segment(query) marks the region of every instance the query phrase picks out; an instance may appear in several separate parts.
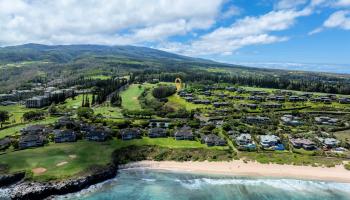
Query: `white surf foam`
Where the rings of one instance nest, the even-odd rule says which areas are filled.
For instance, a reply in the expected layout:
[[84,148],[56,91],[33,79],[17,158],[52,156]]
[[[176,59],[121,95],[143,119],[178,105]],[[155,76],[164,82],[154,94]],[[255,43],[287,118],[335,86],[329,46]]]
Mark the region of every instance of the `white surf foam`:
[[206,186],[211,185],[233,185],[256,186],[269,186],[278,189],[292,191],[318,191],[333,190],[345,192],[350,194],[350,184],[344,183],[323,182],[319,181],[307,181],[303,180],[283,179],[245,179],[239,178],[225,179],[203,178],[196,178],[198,179],[181,180],[177,179],[176,181],[180,183],[185,188],[193,190],[200,189]]

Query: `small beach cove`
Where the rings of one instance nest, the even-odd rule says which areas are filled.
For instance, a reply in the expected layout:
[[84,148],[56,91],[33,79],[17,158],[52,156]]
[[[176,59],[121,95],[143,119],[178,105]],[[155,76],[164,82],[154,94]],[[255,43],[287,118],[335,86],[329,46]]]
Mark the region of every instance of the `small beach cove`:
[[228,175],[237,176],[260,177],[287,178],[294,179],[328,181],[350,183],[350,171],[345,169],[341,164],[331,168],[323,167],[301,166],[290,165],[270,164],[263,164],[256,162],[246,162],[242,160],[233,160],[235,161],[223,162],[186,162],[164,161],[156,162],[158,161],[143,161],[131,163],[120,166],[120,169],[147,169],[191,173],[207,174]]

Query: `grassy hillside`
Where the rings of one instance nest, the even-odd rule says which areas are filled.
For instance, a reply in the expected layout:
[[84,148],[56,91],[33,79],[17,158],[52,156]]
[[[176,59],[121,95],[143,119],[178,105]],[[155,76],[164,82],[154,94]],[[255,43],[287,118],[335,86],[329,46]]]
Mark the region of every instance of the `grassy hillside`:
[[[176,141],[172,138],[160,138],[156,139],[144,138],[143,139],[128,141],[123,141],[115,139],[113,140],[101,143],[82,141],[75,143],[51,144],[42,148],[30,149],[8,153],[6,154],[0,155],[0,164],[8,166],[10,172],[23,171],[31,172],[32,170],[39,169],[43,169],[47,170],[44,172],[33,174],[33,178],[36,180],[61,179],[68,177],[70,177],[88,170],[91,166],[104,165],[111,162],[111,156],[113,151],[117,149],[133,145],[139,146],[150,145],[157,145],[161,147],[189,149],[194,148],[210,148],[196,141]],[[210,149],[223,150],[227,150],[227,147],[214,147]]]

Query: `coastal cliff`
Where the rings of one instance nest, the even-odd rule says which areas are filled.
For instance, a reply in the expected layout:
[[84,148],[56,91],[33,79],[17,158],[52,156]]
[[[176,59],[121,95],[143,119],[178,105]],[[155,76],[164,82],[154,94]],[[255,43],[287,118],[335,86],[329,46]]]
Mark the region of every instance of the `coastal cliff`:
[[57,195],[61,195],[76,192],[95,184],[99,183],[112,178],[116,177],[118,167],[114,164],[110,164],[110,165],[93,170],[89,175],[83,176],[76,178],[62,181],[46,182],[47,183],[37,182],[23,181],[13,185],[8,188],[9,193],[10,191],[9,197],[10,199],[21,200],[28,200],[33,199],[37,200],[46,198],[50,196]]

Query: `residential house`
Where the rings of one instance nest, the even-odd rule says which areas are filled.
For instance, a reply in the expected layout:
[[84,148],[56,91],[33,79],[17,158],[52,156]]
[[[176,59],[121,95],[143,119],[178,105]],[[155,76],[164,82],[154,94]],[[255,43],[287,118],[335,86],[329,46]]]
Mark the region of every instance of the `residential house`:
[[231,96],[228,98],[233,99],[239,100],[243,100],[246,98],[243,96]]
[[306,99],[302,97],[296,96],[290,96],[288,100],[291,102],[302,102],[306,101]]
[[248,116],[245,118],[245,122],[249,123],[250,124],[267,124],[271,123],[271,119],[269,117],[253,116]]
[[316,148],[316,144],[310,140],[309,139],[299,138],[294,138],[290,139],[290,141],[293,146],[293,147],[298,149],[302,148],[306,150],[315,150]]
[[225,98],[229,95],[222,93],[215,95],[220,98]]
[[141,130],[137,128],[125,128],[127,129],[123,129],[120,131],[121,139],[124,140],[140,139],[141,137]]
[[0,105],[3,106],[16,105],[17,103],[18,102],[10,101],[2,101],[1,103],[0,101]]
[[59,119],[58,120],[55,125],[56,128],[67,127],[65,128],[72,129],[80,126],[79,125],[79,124],[75,122],[72,118],[68,117],[62,117]]
[[340,98],[339,101],[339,103],[344,104],[350,104],[350,98]]
[[13,101],[17,100],[14,94],[0,94],[0,102],[3,101]]
[[161,128],[153,128],[149,129],[148,137],[149,136],[151,138],[156,138],[167,137],[167,134],[165,129]]
[[284,102],[285,101],[285,97],[283,96],[270,96],[266,98],[268,99],[267,100],[271,101],[275,101]]
[[318,138],[319,141],[323,143],[324,147],[329,149],[334,148],[335,148],[339,145],[340,141],[334,138]]
[[265,96],[269,94],[268,92],[262,91],[251,91],[250,93],[254,96],[258,95]]
[[217,108],[220,107],[228,106],[231,105],[227,102],[215,102],[214,101],[213,106]]
[[111,135],[111,131],[107,128],[103,127],[99,128],[95,128],[89,131],[85,134],[85,139],[89,140],[90,141],[102,142],[107,140],[110,136]]
[[315,117],[315,121],[320,125],[333,125],[333,126],[337,124],[339,121],[339,119],[335,118],[333,118],[325,116],[321,116],[319,117]]
[[270,104],[263,104],[262,107],[266,109],[280,109],[284,106],[281,104],[272,103]]
[[235,139],[236,144],[238,145],[239,149],[248,150],[254,150],[256,149],[256,145],[252,139],[251,135],[247,133],[242,133],[244,134],[241,134],[237,137]]
[[69,129],[67,130],[55,130],[53,131],[54,135],[54,139],[55,143],[73,142],[76,142],[77,138],[75,131]]
[[265,99],[263,97],[259,96],[252,96],[248,97],[248,100],[255,101],[263,102]]
[[41,134],[45,134],[47,133],[47,129],[45,125],[30,125],[32,126],[28,126],[22,129],[21,130],[21,134],[23,135],[27,135],[31,134],[36,135]]
[[203,95],[207,96],[211,96],[213,94],[209,91],[205,91],[204,90]]
[[191,102],[195,99],[192,97],[185,97],[184,99],[188,102]]
[[225,90],[233,92],[237,91],[237,88],[233,87],[226,87]]
[[303,122],[300,121],[300,117],[296,117],[292,115],[283,115],[281,118],[282,122],[287,125],[294,126],[298,126],[303,125]]
[[264,148],[268,148],[277,146],[279,144],[280,138],[278,136],[272,135],[261,135],[260,138],[260,145]]
[[187,126],[185,126],[181,128],[176,131],[174,135],[176,140],[192,140],[194,139],[194,135],[191,128]]
[[43,135],[39,134],[25,134],[27,135],[22,135],[19,139],[19,149],[24,149],[33,147],[37,147],[42,146],[44,145],[45,137]]
[[256,104],[241,104],[242,107],[244,107],[255,110],[256,108],[257,110],[258,105]]
[[201,140],[202,140],[203,143],[207,144],[207,146],[225,146],[227,144],[225,140],[214,134],[210,134],[208,135],[203,135]]
[[203,104],[208,105],[212,102],[209,100],[193,100],[193,103],[196,104]]
[[11,143],[11,139],[8,137],[6,137],[0,140],[0,150],[4,150],[8,148],[9,146],[10,148]]
[[319,102],[323,103],[328,104],[332,103],[332,99],[327,96],[324,96],[320,97],[312,98],[311,101],[315,103],[318,102]]

